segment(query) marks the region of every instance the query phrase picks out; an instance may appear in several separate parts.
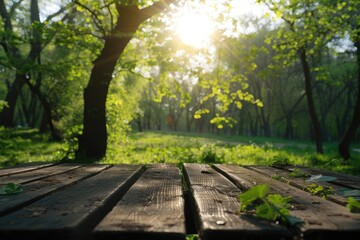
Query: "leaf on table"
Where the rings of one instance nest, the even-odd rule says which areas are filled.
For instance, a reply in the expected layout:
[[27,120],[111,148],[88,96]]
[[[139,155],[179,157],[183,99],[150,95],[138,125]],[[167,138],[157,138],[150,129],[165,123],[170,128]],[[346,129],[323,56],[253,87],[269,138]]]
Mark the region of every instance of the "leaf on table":
[[12,183],[7,183],[6,185],[1,187],[0,190],[0,195],[10,195],[19,193],[23,191],[23,189],[21,185],[20,184]]
[[296,168],[292,168],[294,169],[288,169],[291,171],[288,175],[292,177],[301,178],[306,178],[310,176],[301,170],[302,169]]
[[241,206],[240,212],[241,211],[242,211],[250,204],[254,201],[258,199],[261,199],[265,197],[269,189],[268,185],[257,185],[255,186],[254,186],[247,191],[241,194],[240,194],[239,198]]
[[312,194],[313,195],[317,195],[322,197],[322,198],[326,199],[327,196],[334,193],[334,189],[330,186],[331,187],[325,186],[320,185],[313,183],[306,187],[306,190]]
[[271,206],[267,204],[262,204],[256,207],[256,216],[257,216],[261,218],[266,219],[270,221],[272,221],[276,219],[276,212],[275,214]]
[[306,178],[306,182],[328,182],[336,180],[337,178],[330,176],[328,176],[320,174],[321,175],[314,175],[307,179]]
[[360,213],[360,202],[355,199],[356,198],[350,197],[346,200],[348,200],[348,204],[346,206],[350,211],[351,212],[356,213]]
[[292,199],[292,197],[291,196],[283,197],[281,195],[277,194],[269,194],[269,197],[268,195],[267,199],[270,203],[272,205],[278,208],[287,208],[289,207],[289,203]]
[[278,194],[268,194],[269,189],[268,185],[264,184],[251,187],[249,190],[239,195],[240,205],[240,212],[243,212],[247,210],[255,208],[255,213],[257,217],[268,220],[273,221],[277,223],[284,224],[294,224],[299,223],[299,220],[294,218],[289,218],[290,215],[289,210],[290,207],[289,202],[292,200],[292,196],[283,197]]

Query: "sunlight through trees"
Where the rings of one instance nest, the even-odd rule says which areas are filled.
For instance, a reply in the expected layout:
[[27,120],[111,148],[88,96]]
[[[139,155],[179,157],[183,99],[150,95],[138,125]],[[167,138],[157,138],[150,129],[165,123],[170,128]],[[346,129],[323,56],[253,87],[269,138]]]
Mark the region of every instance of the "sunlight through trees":
[[77,152],[77,157],[91,157],[94,161],[105,156],[107,148],[125,144],[128,131],[165,130],[232,135],[258,136],[313,140],[318,153],[324,152],[322,142],[334,142],[339,145],[339,153],[345,160],[351,157],[351,143],[359,140],[360,108],[360,84],[359,1],[353,0],[335,1],[303,0],[191,1],[179,0],[129,1],[65,0],[57,1],[29,0],[0,0],[0,125],[7,128],[22,127],[37,128],[44,132],[50,131],[54,139],[71,139],[79,145],[72,149]]

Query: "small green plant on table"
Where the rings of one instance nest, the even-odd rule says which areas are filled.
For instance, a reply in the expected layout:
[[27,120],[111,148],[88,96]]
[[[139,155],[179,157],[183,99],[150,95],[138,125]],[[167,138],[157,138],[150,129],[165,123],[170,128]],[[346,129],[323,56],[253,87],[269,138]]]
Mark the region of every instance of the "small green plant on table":
[[240,212],[251,212],[251,210],[255,210],[255,215],[260,218],[275,222],[275,223],[288,224],[293,225],[299,222],[298,219],[290,215],[289,210],[290,206],[289,202],[293,199],[290,196],[284,197],[278,194],[269,194],[269,186],[264,184],[265,185],[257,185],[252,187],[247,191],[239,195],[240,207]]
[[0,188],[0,195],[10,195],[19,193],[23,191],[23,189],[21,185],[20,184],[12,183],[7,183],[6,185]]

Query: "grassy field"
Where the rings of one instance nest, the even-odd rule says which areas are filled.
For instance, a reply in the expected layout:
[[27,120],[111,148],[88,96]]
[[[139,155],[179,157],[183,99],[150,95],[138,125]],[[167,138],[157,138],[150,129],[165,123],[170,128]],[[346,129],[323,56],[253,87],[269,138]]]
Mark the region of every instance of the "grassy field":
[[0,166],[3,167],[7,166],[11,166],[22,163],[33,162],[52,162],[59,161],[64,155],[64,151],[65,147],[64,143],[59,142],[55,142],[49,141],[49,136],[47,135],[39,134],[37,130],[33,129],[23,129],[11,130],[0,128]]
[[[275,162],[285,163],[324,168],[356,175],[360,175],[360,153],[353,152],[353,159],[349,162],[345,162],[339,158],[337,154],[336,143],[326,143],[324,146],[326,154],[322,155],[315,154],[314,144],[310,142],[298,141],[287,141],[283,139],[267,138],[255,138],[236,136],[225,136],[206,134],[199,134],[164,132],[143,132],[131,134],[127,141],[117,146],[113,145],[109,147],[107,157],[100,162],[113,164],[124,163],[140,163],[144,164],[155,163],[173,163],[180,164],[184,162],[213,163],[232,163],[242,165],[269,165]],[[66,143],[62,143],[49,141],[47,136],[38,134],[36,130],[29,129],[9,130],[0,129],[0,166],[11,166],[19,163],[45,161],[53,162],[59,161],[67,155],[70,148]],[[352,148],[360,148],[358,143]]]

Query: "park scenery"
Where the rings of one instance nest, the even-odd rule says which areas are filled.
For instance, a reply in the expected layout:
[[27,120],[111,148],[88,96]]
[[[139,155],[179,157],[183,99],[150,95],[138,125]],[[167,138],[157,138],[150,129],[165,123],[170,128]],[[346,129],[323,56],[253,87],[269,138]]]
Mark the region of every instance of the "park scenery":
[[208,163],[267,164],[280,160],[307,166],[313,166],[360,175],[360,134],[358,128],[360,121],[360,34],[359,2],[355,0],[339,1],[222,0],[218,1],[164,0],[160,1],[36,0],[0,0],[1,15],[0,22],[0,166],[7,166],[36,161],[74,161],[111,163],[204,162]]
[[184,240],[241,239],[360,239],[360,0],[0,0],[0,239],[180,239]]

